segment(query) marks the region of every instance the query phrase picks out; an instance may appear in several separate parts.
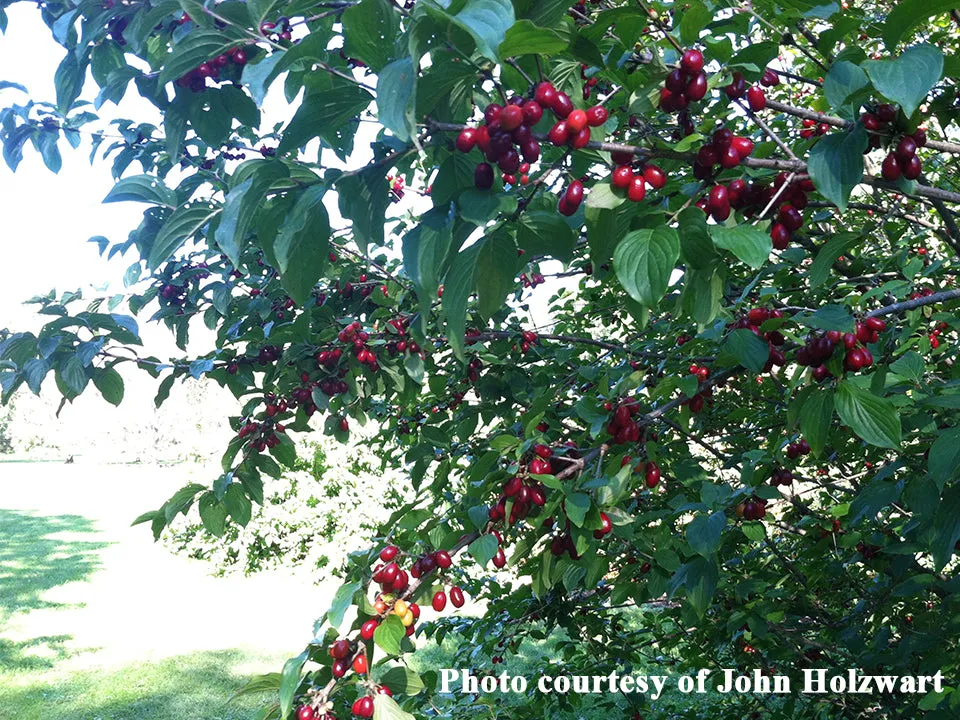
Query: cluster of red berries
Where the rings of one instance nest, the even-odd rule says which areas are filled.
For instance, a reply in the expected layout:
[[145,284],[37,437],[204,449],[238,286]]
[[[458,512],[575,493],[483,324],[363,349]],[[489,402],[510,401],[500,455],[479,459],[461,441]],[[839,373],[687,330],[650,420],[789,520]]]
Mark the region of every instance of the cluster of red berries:
[[785,453],[788,459],[795,459],[800,456],[807,455],[811,452],[811,447],[805,439],[801,438],[796,442],[786,445]]
[[706,95],[708,88],[707,76],[703,70],[704,64],[703,54],[697,49],[688,49],[682,54],[679,67],[668,74],[665,79],[664,86],[661,90],[659,102],[660,109],[666,112],[680,112],[685,110],[689,103],[702,100]]
[[666,183],[666,175],[660,167],[652,164],[644,164],[636,170],[632,167],[636,156],[628,152],[611,152],[611,159],[616,167],[611,175],[611,185],[615,188],[626,190],[628,199],[635,202],[641,202],[645,197],[647,184],[655,190],[662,189]]
[[880,332],[885,329],[886,323],[878,318],[868,318],[862,322],[856,323],[856,333],[844,333],[834,330],[810,338],[805,345],[798,350],[796,357],[798,364],[814,368],[813,377],[819,383],[832,375],[825,364],[832,356],[836,347],[842,344],[844,348],[844,370],[857,371],[873,364],[873,357],[866,344],[878,342]]
[[714,132],[710,142],[701,147],[693,164],[693,174],[696,179],[707,179],[715,175],[714,166],[718,165],[723,169],[730,169],[740,164],[741,160],[747,157],[753,152],[754,144],[749,138],[734,135],[728,128],[721,128]]
[[[535,99],[528,99],[516,94],[503,106],[493,102],[484,109],[484,124],[477,128],[464,128],[454,142],[459,151],[469,153],[476,147],[480,149],[487,161],[476,165],[474,176],[475,188],[486,190],[493,186],[494,172],[491,163],[497,163],[506,184],[516,184],[516,173],[521,173],[521,180],[529,171],[530,165],[540,158],[540,146],[531,130],[543,117],[543,105]],[[563,95],[572,108],[568,95]]]
[[281,424],[260,423],[248,420],[240,428],[237,435],[238,439],[244,439],[252,436],[254,439],[250,441],[250,447],[257,452],[262,452],[269,448],[276,447],[281,442],[278,433],[285,433],[285,427]]
[[[528,353],[532,347],[534,345],[539,343],[539,339],[537,333],[530,331],[523,331],[521,335],[521,341],[519,345],[519,350],[524,355]],[[518,348],[518,347],[515,343],[512,348],[515,352]]]
[[575,180],[570,183],[566,189],[560,196],[558,202],[558,212],[565,216],[570,216],[574,214],[582,202],[584,197],[584,186],[582,180]]
[[919,129],[912,134],[903,135],[893,150],[888,153],[881,166],[881,175],[884,180],[894,181],[902,176],[909,180],[916,180],[922,172],[922,162],[916,154],[919,147],[923,147],[926,143],[926,134],[924,130]]
[[171,305],[179,306],[184,303],[185,297],[188,292],[188,287],[185,285],[179,285],[168,283],[161,287],[159,295]]
[[[755,85],[748,87],[742,73],[734,71],[731,83],[724,87],[725,94],[731,99],[739,99],[745,96],[751,110],[755,112],[762,110],[766,107],[766,94],[762,87]],[[765,79],[769,73],[776,77],[777,84],[780,78],[771,70],[767,70],[764,75]]]
[[[512,502],[509,519],[511,525],[527,517],[535,507],[542,507],[546,500],[546,492],[543,484],[528,477],[518,475],[510,478],[503,485],[501,493],[494,505],[490,507],[488,514],[491,521],[496,522],[505,520],[507,503]],[[553,469],[550,460],[553,456],[553,449],[543,444],[538,444],[533,447],[533,456],[528,465],[527,471],[530,476],[553,474]]]
[[807,118],[802,121],[802,128],[800,132],[800,136],[805,139],[809,139],[816,136],[824,136],[829,130],[829,126],[825,123],[817,123],[815,120]]
[[928,337],[931,349],[936,349],[939,347],[940,343],[939,337],[943,331],[948,328],[947,322],[940,322],[933,331],[932,330]]
[[479,379],[479,372],[483,369],[484,365],[481,358],[473,356],[468,363],[468,379],[471,384],[475,384]]
[[[449,591],[449,599],[451,604],[456,608],[462,607],[465,603],[465,599],[461,588],[457,586],[452,586]],[[435,591],[432,601],[432,607],[437,612],[442,612],[446,607],[448,594],[442,590]]]
[[291,26],[288,18],[281,18],[278,22],[266,21],[262,22],[259,27],[261,35],[266,36],[274,36],[275,40],[287,42],[292,40]]
[[537,272],[538,273],[533,273],[528,277],[526,273],[521,273],[519,278],[524,288],[533,288],[545,282],[545,278],[541,273]]
[[782,311],[775,309],[771,310],[763,307],[754,307],[734,323],[727,327],[734,329],[747,329],[760,338],[767,341],[769,349],[769,354],[762,372],[770,372],[774,366],[783,366],[787,360],[779,347],[783,345],[786,339],[780,331],[775,329],[764,332],[760,328],[767,321],[773,319],[780,319],[784,317]]
[[784,468],[776,468],[771,475],[771,483],[774,487],[783,485],[784,486],[788,486],[792,484],[793,480],[793,474],[791,471]]
[[243,67],[247,62],[247,53],[243,48],[238,47],[200,65],[179,78],[176,82],[176,86],[189,88],[196,93],[205,90],[207,77],[218,81],[221,70],[231,63]]
[[[774,248],[780,250],[786,249],[793,232],[797,231],[803,224],[804,220],[802,212],[807,206],[808,202],[807,194],[815,189],[812,181],[808,177],[801,180],[795,180],[780,194],[781,202],[777,217],[777,221],[772,224],[770,233]],[[787,173],[779,173],[774,182],[774,191],[779,190],[787,180]]]
[[640,441],[640,425],[632,419],[640,412],[640,406],[637,400],[633,398],[624,399],[614,410],[612,403],[606,403],[605,407],[608,411],[613,410],[613,416],[607,427],[608,432],[612,435],[614,444],[625,444]]
[[390,185],[390,196],[391,202],[399,202],[404,197],[405,183],[402,176],[396,176],[388,175],[386,179]]

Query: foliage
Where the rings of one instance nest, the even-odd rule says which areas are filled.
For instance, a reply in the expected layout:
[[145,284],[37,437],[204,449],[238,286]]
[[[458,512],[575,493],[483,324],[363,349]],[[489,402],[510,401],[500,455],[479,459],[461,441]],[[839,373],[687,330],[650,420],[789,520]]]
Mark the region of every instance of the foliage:
[[[960,533],[957,463],[957,222],[957,36],[947,4],[756,0],[741,11],[716,2],[567,4],[549,0],[417,0],[402,7],[383,0],[43,4],[42,15],[67,53],[56,74],[57,101],[14,104],[0,112],[4,159],[15,169],[30,146],[57,172],[62,141],[79,148],[85,133],[112,163],[116,185],[105,201],[144,203],[143,222],[121,243],[93,237],[102,255],[133,254],[126,297],[41,296],[32,300],[51,320],[39,334],[15,333],[0,341],[0,387],[6,401],[24,384],[35,393],[50,375],[66,403],[92,388],[114,404],[123,400],[123,369],[137,367],[158,379],[158,406],[174,384],[205,376],[229,388],[240,402],[219,478],[186,487],[142,518],[158,537],[177,516],[195,509],[207,533],[230,540],[271,494],[264,488],[298,462],[292,435],[321,431],[345,443],[368,424],[368,442],[409,500],[349,555],[326,631],[283,667],[267,717],[329,712],[396,719],[440,710],[455,719],[476,715],[474,704],[436,695],[436,675],[410,676],[397,664],[450,624],[481,648],[567,632],[561,658],[569,669],[626,668],[652,647],[675,673],[717,664],[797,675],[806,667],[881,669],[895,675],[957,673],[955,549]],[[960,701],[952,686],[943,695],[844,695],[844,714],[953,718]],[[216,346],[203,356],[168,360],[140,356],[137,316],[166,325],[185,350],[194,318],[216,333]],[[131,119],[106,132],[80,94],[88,69],[99,89],[93,109],[135,90],[163,113],[163,130]],[[837,699],[826,694],[765,705],[762,696],[744,697],[733,716],[834,717]],[[461,606],[460,587],[487,612],[419,625],[409,600]],[[580,698],[536,695],[514,717],[572,716]],[[608,712],[670,711],[642,697],[607,695],[593,701]],[[288,103],[283,124],[259,130],[264,102]],[[616,616],[641,606],[644,638],[624,632]],[[367,663],[392,680],[393,700],[365,681]]]

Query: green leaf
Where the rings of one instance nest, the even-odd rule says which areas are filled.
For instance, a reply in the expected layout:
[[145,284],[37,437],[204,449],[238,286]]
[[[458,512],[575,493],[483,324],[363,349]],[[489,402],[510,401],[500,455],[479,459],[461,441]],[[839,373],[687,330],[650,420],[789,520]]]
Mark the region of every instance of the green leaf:
[[912,117],[929,92],[941,78],[943,73],[944,59],[943,53],[933,45],[925,43],[911,47],[895,58],[883,60],[869,60],[862,64],[875,89],[892,102],[899,103],[906,117]]
[[460,213],[460,217],[479,226],[484,226],[499,213],[502,198],[491,191],[485,191],[469,188],[458,195],[456,202]]
[[350,57],[359,59],[377,73],[393,58],[394,41],[400,30],[399,16],[392,4],[384,0],[364,0],[348,9],[341,15],[342,21],[345,53]]
[[94,376],[94,383],[106,401],[116,406],[120,404],[124,395],[124,383],[122,378],[115,368],[110,367],[105,369]]
[[566,49],[569,44],[569,40],[555,30],[543,27],[538,27],[529,20],[523,19],[516,22],[507,31],[504,39],[499,48],[499,54],[503,57],[519,56],[528,54],[543,55],[553,55]]
[[725,515],[721,510],[710,515],[699,514],[686,526],[685,535],[687,540],[695,552],[705,557],[713,555],[717,550],[727,521]]
[[505,38],[507,31],[515,22],[515,14],[513,4],[510,0],[467,0],[458,13],[451,18],[454,23],[469,33],[476,42],[478,52],[489,59],[499,63],[499,58],[496,51]]
[[75,53],[69,51],[56,70],[54,78],[57,102],[57,109],[61,114],[66,115],[82,91],[87,65],[76,57]]
[[684,45],[690,45],[696,42],[699,38],[701,32],[713,18],[712,14],[702,2],[696,1],[687,5],[680,20],[679,28],[681,40]]
[[591,504],[590,496],[584,493],[575,492],[568,495],[565,501],[566,514],[572,523],[578,527],[583,527],[587,512],[590,508]]
[[413,715],[401,709],[401,708],[393,698],[381,693],[374,695],[374,711],[373,720],[416,720]]
[[54,173],[58,173],[62,165],[62,158],[57,145],[59,137],[57,133],[53,132],[44,132],[39,135],[38,145],[44,163],[49,170]]
[[572,259],[576,239],[574,231],[556,212],[544,210],[531,210],[522,214],[519,219],[517,238],[517,245],[531,256],[547,255],[566,262]]
[[215,494],[211,492],[207,492],[201,496],[198,504],[199,512],[203,526],[209,532],[217,537],[221,537],[224,533],[227,514],[227,510],[224,504],[218,501]]
[[292,710],[293,700],[300,682],[301,671],[309,655],[308,651],[305,651],[299,655],[286,661],[281,674],[281,680],[279,692],[281,711],[281,717],[286,718]]
[[[260,28],[262,23],[275,13],[277,7],[280,3],[280,0],[246,0],[247,9],[250,19],[250,23],[253,28]],[[186,9],[192,18],[202,18],[205,14],[202,6],[194,10]]]
[[799,323],[809,327],[825,330],[837,330],[843,332],[854,332],[854,319],[845,306],[830,304],[819,307],[812,315],[797,314],[794,319]]
[[692,269],[685,273],[683,294],[684,306],[700,327],[704,327],[713,321],[719,314],[722,307],[723,289],[724,279],[718,270],[712,269],[698,271]]
[[626,192],[622,190],[613,188],[607,184],[598,184],[592,188],[587,196],[585,204],[588,209],[603,209],[612,210],[617,208],[623,204],[627,199]]
[[405,636],[405,629],[400,618],[394,614],[390,614],[376,629],[374,635],[374,642],[379,647],[389,656],[395,656],[400,654],[400,642]]
[[850,524],[854,525],[865,519],[872,521],[882,509],[897,501],[902,493],[904,485],[902,480],[896,482],[882,478],[876,478],[868,484],[862,487],[857,496],[850,504],[847,520]]
[[831,427],[834,409],[834,400],[832,392],[826,389],[815,389],[804,402],[800,418],[801,433],[810,446],[815,457],[820,457],[825,447]]
[[356,174],[343,176],[336,183],[340,213],[352,221],[353,239],[362,252],[366,252],[369,245],[380,246],[384,244],[384,228],[386,208],[390,205],[388,184],[382,169],[375,167],[368,167]]
[[860,182],[864,169],[863,152],[868,142],[868,135],[859,123],[852,131],[829,135],[818,141],[811,150],[808,162],[808,171],[818,191],[842,210],[846,210],[849,197],[854,187]]
[[485,238],[478,254],[475,275],[479,297],[478,309],[483,318],[489,318],[503,306],[506,295],[516,284],[515,276],[519,264],[516,245],[513,238],[508,231],[500,229]]
[[960,428],[952,428],[942,431],[930,448],[927,463],[927,469],[937,486],[942,489],[946,483],[960,473]]
[[414,102],[417,74],[416,68],[412,59],[407,57],[395,61],[386,66],[379,75],[377,86],[377,96],[378,118],[381,124],[388,129],[399,139],[406,142],[415,131]]
[[756,373],[761,373],[769,357],[769,347],[767,342],[758,337],[750,330],[741,328],[731,331],[724,342],[724,349],[731,353],[741,365]]
[[204,203],[177,208],[174,212],[166,221],[158,233],[151,247],[147,261],[148,269],[155,270],[170,259],[186,240],[202,230],[206,224],[221,212],[221,208]]
[[104,199],[103,203],[134,201],[157,205],[163,205],[171,208],[176,206],[176,194],[156,177],[148,175],[136,175],[119,180],[113,187]]
[[684,210],[680,213],[678,229],[680,241],[681,255],[684,263],[691,268],[697,270],[707,270],[721,261],[721,256],[717,251],[709,232],[705,213],[698,208],[692,207]]
[[710,225],[709,232],[715,245],[731,252],[738,258],[753,268],[759,268],[766,262],[772,249],[772,240],[767,230],[753,225],[739,225],[731,227],[723,225]]
[[469,544],[469,552],[477,563],[482,567],[486,567],[496,554],[499,548],[499,544],[496,536],[489,534],[484,534]]
[[913,351],[908,351],[897,360],[890,365],[890,370],[896,374],[915,382],[920,382],[926,371],[926,366],[922,356]]
[[160,73],[159,82],[161,86],[178,79],[201,64],[240,45],[244,37],[238,28],[227,26],[226,28],[214,30],[195,29],[183,36],[181,40],[174,45],[172,54],[166,57],[164,66]]
[[330,607],[326,615],[327,620],[332,628],[339,628],[347,610],[351,606],[354,595],[362,586],[360,582],[350,582],[342,585],[336,592]]
[[655,307],[666,292],[673,271],[680,254],[680,243],[678,234],[673,228],[660,227],[655,229],[642,229],[628,233],[617,246],[614,252],[614,266],[618,279],[630,297],[647,307]]
[[820,249],[809,270],[809,280],[812,287],[820,287],[828,278],[833,265],[839,258],[861,242],[861,235],[857,233],[840,233],[830,238]]
[[263,204],[263,196],[276,180],[289,174],[283,162],[275,161],[253,161],[238,168],[238,173],[245,168],[251,168],[249,176],[230,190],[226,197],[220,222],[215,233],[215,241],[234,266],[238,266],[248,231],[256,214]]
[[824,94],[831,107],[838,111],[844,108],[851,96],[871,84],[865,73],[857,64],[846,61],[838,61],[833,64],[824,78],[823,85]]
[[612,258],[615,247],[628,231],[631,214],[624,208],[617,210],[587,207],[584,213],[587,231],[587,238],[590,249],[590,260],[597,269]]
[[845,380],[840,382],[837,389],[836,402],[837,412],[842,422],[849,427],[861,438],[869,444],[898,450],[901,439],[901,422],[898,412],[891,403]]
[[80,359],[77,355],[70,355],[61,367],[61,377],[68,388],[77,394],[82,393],[86,386],[89,380],[87,373]]
[[957,8],[956,0],[901,0],[892,6],[884,22],[882,30],[882,37],[888,49],[893,53],[900,41],[906,37],[916,27],[931,17],[948,12]]
[[951,485],[943,495],[934,520],[932,552],[936,571],[939,572],[950,560],[955,550],[956,543],[960,538],[960,485]]
[[373,98],[366,89],[348,81],[324,73],[311,76],[305,81],[306,89],[303,100],[282,134],[277,150],[282,153],[304,146],[315,137],[320,137],[327,145],[334,146],[335,133],[340,129],[351,134],[355,132],[353,125],[357,116],[370,105]]
[[290,297],[299,305],[304,306],[310,297],[314,286],[323,274],[328,262],[330,227],[326,209],[322,202],[327,189],[325,185],[314,185],[303,192],[279,229],[274,248],[279,267],[281,284]]
[[223,501],[226,509],[230,516],[240,525],[244,528],[249,523],[252,513],[252,503],[245,493],[241,485],[237,483],[232,483],[227,488]]
[[447,336],[451,347],[458,358],[463,362],[464,356],[466,321],[466,310],[469,296],[474,292],[477,260],[482,244],[475,244],[459,253],[455,258],[445,278],[442,306],[447,322]]
[[400,694],[412,696],[418,694],[424,690],[425,686],[419,675],[412,670],[406,667],[394,667],[389,670],[380,677],[379,684],[386,685],[395,694],[400,693]]

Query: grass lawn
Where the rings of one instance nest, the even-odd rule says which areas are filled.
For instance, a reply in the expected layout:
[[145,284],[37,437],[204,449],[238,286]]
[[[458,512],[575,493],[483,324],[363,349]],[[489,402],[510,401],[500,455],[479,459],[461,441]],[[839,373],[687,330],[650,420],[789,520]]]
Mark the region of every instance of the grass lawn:
[[165,496],[184,483],[184,472],[138,468],[90,468],[0,463],[0,720],[254,720],[266,696],[231,697],[251,676],[279,670],[286,658],[299,652],[310,635],[313,619],[329,606],[328,594],[294,575],[216,579],[205,564],[172,555],[153,540],[146,526],[130,527],[131,518],[156,504],[146,491]]

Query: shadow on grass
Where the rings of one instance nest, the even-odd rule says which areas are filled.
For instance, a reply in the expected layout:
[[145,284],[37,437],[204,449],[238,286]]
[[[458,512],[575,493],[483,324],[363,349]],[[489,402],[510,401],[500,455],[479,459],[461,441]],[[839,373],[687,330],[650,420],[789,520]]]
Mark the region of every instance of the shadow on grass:
[[252,720],[262,706],[274,698],[268,695],[241,696],[228,703],[228,699],[249,679],[235,672],[238,666],[252,660],[245,652],[231,651],[196,653],[109,671],[86,671],[44,682],[24,677],[17,683],[0,682],[0,718],[23,720]]
[[37,671],[52,667],[58,661],[70,655],[65,646],[70,637],[63,635],[38,637],[18,642],[3,638],[2,634],[15,616],[37,610],[63,607],[67,605],[45,599],[44,595],[54,588],[74,582],[85,581],[100,567],[99,551],[107,547],[107,543],[82,539],[82,535],[92,535],[97,529],[89,519],[76,515],[44,516],[10,510],[0,509],[0,668],[7,670],[24,670]]

